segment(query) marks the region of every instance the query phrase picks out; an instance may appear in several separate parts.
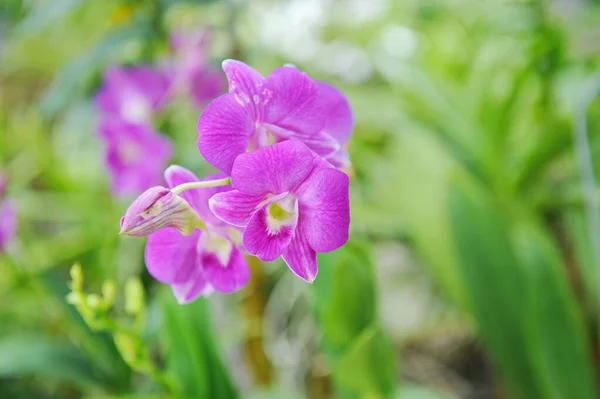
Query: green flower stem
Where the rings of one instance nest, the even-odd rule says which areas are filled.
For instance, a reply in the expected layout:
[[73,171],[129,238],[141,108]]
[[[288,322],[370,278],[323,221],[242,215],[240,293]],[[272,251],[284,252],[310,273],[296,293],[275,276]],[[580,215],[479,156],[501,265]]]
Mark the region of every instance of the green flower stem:
[[221,179],[207,181],[193,182],[181,184],[170,190],[176,194],[180,194],[184,191],[192,189],[223,186],[231,184],[231,180],[229,177]]

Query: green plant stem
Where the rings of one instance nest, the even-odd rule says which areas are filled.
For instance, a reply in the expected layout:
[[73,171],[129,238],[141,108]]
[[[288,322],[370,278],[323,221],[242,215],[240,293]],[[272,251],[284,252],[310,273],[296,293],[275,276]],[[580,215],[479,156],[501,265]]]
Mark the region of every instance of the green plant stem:
[[600,242],[600,213],[598,195],[596,187],[596,180],[594,175],[591,151],[589,143],[587,128],[587,112],[589,107],[600,91],[600,69],[598,69],[590,79],[580,99],[577,103],[574,110],[575,120],[573,131],[573,137],[575,145],[575,150],[580,170],[580,180],[586,212],[588,219],[588,228],[593,251],[592,255],[596,272],[596,300],[600,303],[600,248],[596,243]]
[[184,191],[192,189],[223,186],[231,183],[231,179],[228,177],[226,178],[208,181],[193,182],[181,184],[170,190],[176,194],[180,194]]

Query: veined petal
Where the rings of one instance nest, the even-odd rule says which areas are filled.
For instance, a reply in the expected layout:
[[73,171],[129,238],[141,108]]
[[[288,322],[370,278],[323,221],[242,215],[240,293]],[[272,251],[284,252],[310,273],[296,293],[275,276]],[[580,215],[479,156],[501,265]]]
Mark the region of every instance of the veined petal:
[[318,168],[300,186],[296,194],[299,202],[299,212],[302,216],[303,231],[306,235],[306,239],[312,248],[318,252],[328,252],[336,249],[343,245],[348,239],[348,233],[350,220],[349,203],[349,177],[344,173],[332,168]]
[[340,144],[344,144],[350,138],[354,125],[354,120],[352,110],[350,104],[345,96],[335,87],[325,82],[317,81],[319,89],[319,97],[318,102],[320,107],[326,114],[325,124],[323,131],[334,137]]
[[197,244],[201,233],[198,229],[188,236],[183,236],[178,231],[173,228],[165,228],[149,235],[145,251],[145,260],[146,266],[150,274],[158,280],[164,283],[170,284],[187,282],[194,271],[196,267],[197,257]]
[[223,61],[222,67],[227,77],[229,85],[229,93],[235,96],[238,102],[248,109],[251,114],[253,119],[256,119],[258,115],[258,105],[262,99],[261,87],[265,77],[248,65],[240,61],[229,59]]
[[248,281],[250,277],[250,270],[242,252],[227,238],[212,232],[204,233],[199,245],[199,255],[206,279],[213,288],[217,291],[225,293],[232,293],[242,288]]
[[[311,247],[307,240],[305,235],[302,230],[302,221],[300,221],[298,227],[292,240],[282,255],[283,259],[294,274],[306,281],[312,283],[316,277],[318,272],[316,253]],[[299,218],[302,219],[302,214]]]
[[348,152],[345,148],[340,148],[337,152],[327,158],[327,161],[336,168],[341,170],[342,169],[350,167],[351,163],[350,158]]
[[298,218],[298,214],[297,210],[292,214],[292,218],[283,222],[274,223],[267,209],[268,205],[263,207],[255,213],[249,222],[243,234],[243,242],[246,249],[250,254],[254,255],[263,261],[272,261],[280,257],[293,238]]
[[[197,189],[186,190],[179,195],[186,200],[197,213],[204,222],[213,225],[219,225],[223,222],[217,217],[213,213],[209,208],[209,199],[217,193],[232,190],[232,186],[228,185],[227,186],[209,187]],[[171,165],[165,171],[165,179],[169,187],[173,188],[181,184],[200,181],[195,174],[187,169],[178,165]],[[213,180],[226,177],[223,173],[219,173],[205,177],[202,181]]]
[[164,187],[157,186],[147,190],[134,201],[127,210],[120,223],[121,230],[120,234],[135,236],[146,236],[165,227],[171,227],[175,228],[184,235],[189,235],[196,228],[200,228],[204,226],[203,222],[199,218],[198,214],[194,211],[186,200]]
[[295,140],[289,140],[247,153],[242,154],[237,157],[231,173],[233,188],[250,195],[264,195],[268,193],[278,194],[289,190],[304,180],[312,169],[314,155],[308,147],[299,141]]
[[318,104],[319,89],[316,83],[306,74],[293,67],[281,67],[274,70],[264,81],[263,86],[261,107],[262,111],[262,122],[278,126],[284,129],[303,134],[315,134],[322,130],[325,124],[325,114]]
[[233,94],[226,94],[217,98],[208,105],[200,116],[198,123],[198,138],[197,143],[199,151],[210,164],[229,175],[235,159],[238,155],[244,153],[255,130],[255,125],[251,114],[235,98]]
[[302,139],[303,143],[304,143],[314,152],[321,157],[328,158],[332,156],[340,150],[340,145],[338,141],[332,136],[323,131],[313,136]]
[[263,200],[265,200],[265,195],[249,195],[235,190],[218,193],[209,199],[209,206],[212,213],[225,222],[235,226],[243,227],[247,225],[249,221],[256,211],[261,207]]
[[214,290],[206,280],[203,271],[199,265],[196,266],[186,281],[179,283],[172,284],[172,290],[179,304],[187,304],[202,296],[207,296]]

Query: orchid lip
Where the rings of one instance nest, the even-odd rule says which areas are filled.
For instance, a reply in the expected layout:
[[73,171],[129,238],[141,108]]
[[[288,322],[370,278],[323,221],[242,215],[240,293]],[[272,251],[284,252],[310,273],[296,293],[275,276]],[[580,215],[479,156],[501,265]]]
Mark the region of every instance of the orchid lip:
[[267,226],[269,235],[273,235],[278,234],[282,227],[287,226],[292,226],[295,224],[297,217],[297,201],[295,197],[289,194],[283,198],[268,205],[266,210]]
[[202,238],[198,244],[200,249],[204,252],[208,252],[214,254],[217,258],[219,260],[219,264],[223,267],[227,267],[230,261],[233,250],[233,243],[226,238],[218,234],[208,231],[203,234]]

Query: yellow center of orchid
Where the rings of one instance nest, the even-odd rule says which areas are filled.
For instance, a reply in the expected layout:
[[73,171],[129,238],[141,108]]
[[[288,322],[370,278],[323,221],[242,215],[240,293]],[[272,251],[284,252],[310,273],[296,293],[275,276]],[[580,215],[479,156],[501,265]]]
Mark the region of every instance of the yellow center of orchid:
[[217,234],[206,231],[203,233],[205,237],[203,245],[203,250],[211,253],[215,255],[219,261],[220,265],[223,267],[227,267],[233,250],[233,246],[232,242],[228,240]]
[[294,196],[289,195],[281,200],[271,203],[267,208],[267,212],[266,223],[270,234],[273,235],[279,233],[281,227],[293,224],[295,220],[297,212],[296,202]]

